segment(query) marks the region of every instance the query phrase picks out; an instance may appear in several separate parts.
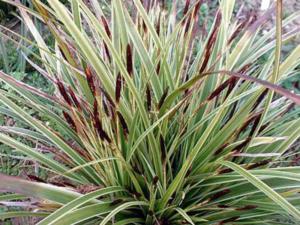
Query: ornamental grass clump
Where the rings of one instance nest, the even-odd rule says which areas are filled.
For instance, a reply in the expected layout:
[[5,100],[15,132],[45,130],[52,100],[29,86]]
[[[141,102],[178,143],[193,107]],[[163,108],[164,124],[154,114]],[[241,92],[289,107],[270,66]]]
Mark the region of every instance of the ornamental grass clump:
[[[118,225],[131,224],[163,225],[190,224],[283,224],[300,222],[300,168],[292,165],[293,153],[290,147],[300,137],[300,120],[297,116],[299,112],[300,97],[293,93],[280,87],[281,82],[297,74],[300,57],[300,45],[285,55],[281,55],[281,46],[299,34],[299,29],[285,29],[299,17],[299,12],[282,18],[282,0],[265,12],[250,13],[245,20],[236,20],[234,14],[235,1],[221,0],[210,27],[202,21],[200,11],[203,1],[186,1],[183,7],[175,1],[170,7],[158,1],[129,1],[111,0],[104,11],[99,1],[70,0],[66,5],[57,0],[42,1],[32,0],[34,8],[28,8],[17,1],[4,0],[15,5],[33,38],[27,39],[2,27],[4,36],[10,37],[9,32],[38,49],[27,56],[27,62],[56,88],[55,93],[47,93],[12,78],[0,71],[0,80],[9,85],[12,91],[0,91],[1,113],[25,125],[21,128],[14,126],[1,128],[0,141],[12,149],[8,157],[25,156],[29,166],[22,178],[0,174],[1,201],[8,209],[0,215],[2,220],[18,217],[35,217],[38,225],[61,224],[114,224]],[[276,26],[266,29],[265,24],[276,15]],[[43,33],[47,32],[47,37],[35,26],[38,20],[43,26]],[[30,108],[30,113],[20,105]]]

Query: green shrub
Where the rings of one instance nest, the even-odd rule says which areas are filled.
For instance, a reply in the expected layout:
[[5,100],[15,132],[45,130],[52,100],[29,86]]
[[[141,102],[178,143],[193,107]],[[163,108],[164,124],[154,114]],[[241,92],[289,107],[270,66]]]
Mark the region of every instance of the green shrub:
[[[262,33],[264,24],[276,10],[272,9],[258,16],[253,15],[245,21],[235,21],[232,15],[235,1],[221,1],[210,30],[205,29],[205,24],[199,20],[199,8],[202,1],[186,2],[185,8],[177,8],[174,3],[170,9],[153,1],[145,1],[144,7],[140,0],[134,0],[129,3],[118,0],[110,1],[110,16],[105,16],[98,1],[71,1],[71,7],[66,7],[57,0],[49,0],[47,5],[38,0],[34,2],[35,11],[29,10],[17,4],[21,15],[33,36],[39,52],[32,66],[57,88],[53,95],[18,81],[0,71],[0,79],[15,91],[0,91],[1,113],[26,124],[28,128],[6,127],[0,135],[1,142],[27,157],[32,166],[27,173],[27,179],[0,174],[0,189],[10,193],[0,196],[0,200],[8,207],[8,211],[0,215],[3,220],[15,217],[41,217],[40,225],[47,224],[162,224],[285,224],[300,221],[299,203],[300,169],[289,162],[286,167],[279,166],[291,146],[300,136],[300,118],[294,116],[299,110],[294,106],[300,104],[300,97],[280,87],[281,82],[294,74],[300,58],[300,46],[295,47],[285,59],[280,59],[281,46],[298,32],[282,33],[281,1],[277,0],[277,27]],[[32,16],[42,20],[55,40],[54,46],[47,45],[32,22]],[[287,26],[298,17],[296,13],[283,20],[283,26]],[[18,105],[25,105],[36,113],[30,113]]]

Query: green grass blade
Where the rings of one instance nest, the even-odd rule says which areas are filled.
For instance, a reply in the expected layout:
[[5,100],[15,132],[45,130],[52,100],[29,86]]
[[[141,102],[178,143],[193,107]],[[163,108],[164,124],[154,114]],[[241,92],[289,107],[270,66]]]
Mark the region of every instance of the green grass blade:
[[284,198],[279,194],[273,190],[267,185],[249,172],[238,165],[234,163],[227,161],[221,163],[223,164],[223,165],[232,169],[240,174],[244,177],[252,184],[256,187],[271,199],[280,206],[287,212],[294,216],[296,219],[300,221],[300,211],[292,205]]

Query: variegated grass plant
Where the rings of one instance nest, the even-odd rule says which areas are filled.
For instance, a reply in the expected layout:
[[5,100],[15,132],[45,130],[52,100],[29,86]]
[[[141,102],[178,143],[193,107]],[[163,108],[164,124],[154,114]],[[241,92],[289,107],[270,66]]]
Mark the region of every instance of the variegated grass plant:
[[[299,29],[282,31],[300,16],[299,12],[282,19],[282,0],[277,0],[276,6],[258,15],[250,14],[246,21],[234,19],[235,0],[221,0],[210,30],[199,20],[202,1],[187,1],[182,9],[175,0],[170,9],[158,1],[129,1],[113,0],[108,4],[109,14],[103,12],[101,4],[97,1],[70,0],[65,6],[58,0],[41,1],[33,0],[34,10],[28,8],[17,1],[3,0],[16,6],[33,39],[27,39],[15,33],[22,41],[38,46],[39,54],[32,52],[28,62],[43,76],[51,81],[57,90],[55,94],[49,94],[20,82],[0,71],[0,79],[12,88],[13,92],[0,91],[1,113],[24,123],[25,128],[13,127],[1,127],[0,141],[13,149],[9,157],[24,156],[32,163],[27,173],[27,179],[0,174],[0,188],[4,194],[0,196],[1,203],[9,209],[0,215],[1,220],[17,217],[39,217],[38,225],[61,224],[113,224],[117,225],[132,224],[285,224],[300,221],[300,168],[289,163],[281,164],[283,158],[294,159],[288,148],[300,137],[300,122],[297,107],[300,103],[298,96],[280,87],[281,82],[296,74],[300,56],[300,46],[295,47],[287,56],[281,56],[281,46],[297,35]],[[33,19],[41,21],[51,34],[56,43],[50,47],[33,23]],[[266,30],[263,25],[276,13],[276,27]],[[20,104],[25,105],[37,113],[32,114],[23,109]],[[48,123],[43,122],[35,115],[42,115],[48,118]],[[40,176],[42,170],[47,176]],[[259,59],[267,57],[265,61]]]

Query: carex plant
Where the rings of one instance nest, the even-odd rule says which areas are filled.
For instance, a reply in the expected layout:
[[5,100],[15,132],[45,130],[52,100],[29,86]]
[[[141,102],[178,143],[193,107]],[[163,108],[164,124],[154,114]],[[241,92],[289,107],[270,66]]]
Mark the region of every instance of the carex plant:
[[[47,93],[14,79],[8,74],[0,71],[0,79],[12,88],[12,92],[0,91],[1,113],[23,123],[24,127],[1,127],[0,141],[12,149],[9,157],[24,156],[32,165],[21,178],[1,174],[0,188],[3,193],[0,197],[2,205],[7,206],[6,211],[0,214],[0,219],[4,220],[16,217],[37,217],[40,225],[57,224],[150,224],[285,224],[300,221],[300,168],[293,163],[295,153],[289,147],[300,137],[300,120],[297,116],[300,97],[280,87],[281,82],[297,74],[300,56],[300,45],[282,57],[280,47],[298,35],[299,29],[287,29],[300,15],[296,13],[282,18],[282,0],[265,12],[249,13],[246,20],[234,18],[235,1],[220,1],[211,25],[201,22],[200,9],[204,1],[186,1],[183,6],[176,1],[169,6],[160,1],[129,1],[113,0],[107,4],[96,1],[70,0],[66,5],[57,0],[42,1],[33,0],[33,10],[16,1],[5,0],[16,7],[33,38],[26,38],[2,26],[3,34],[9,38],[11,32],[14,37],[36,46],[40,52],[32,52],[27,60],[32,67],[52,83],[56,90],[54,94]],[[32,20],[38,20],[54,41],[53,45],[46,44],[46,38],[39,31]],[[264,25],[276,16],[276,26],[268,28]],[[25,105],[37,113],[29,113],[19,105]],[[47,123],[39,119],[38,114],[47,118]]]

